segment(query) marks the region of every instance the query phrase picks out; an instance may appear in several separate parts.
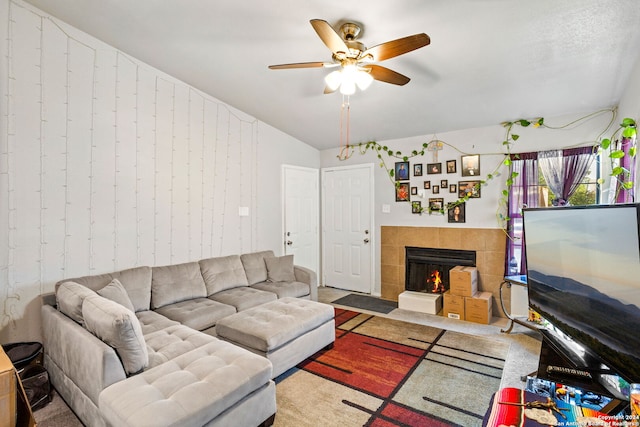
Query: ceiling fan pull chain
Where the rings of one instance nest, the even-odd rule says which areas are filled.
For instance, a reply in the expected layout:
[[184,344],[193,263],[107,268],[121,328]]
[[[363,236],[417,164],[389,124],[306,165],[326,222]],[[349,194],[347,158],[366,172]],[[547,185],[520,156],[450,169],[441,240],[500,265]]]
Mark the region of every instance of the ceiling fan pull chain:
[[[341,149],[340,153],[338,157],[341,160],[345,160],[350,157],[349,148],[350,119],[350,104],[348,95],[343,95],[343,101],[341,105],[340,122],[340,143]],[[346,115],[346,137],[345,134],[345,113]]]

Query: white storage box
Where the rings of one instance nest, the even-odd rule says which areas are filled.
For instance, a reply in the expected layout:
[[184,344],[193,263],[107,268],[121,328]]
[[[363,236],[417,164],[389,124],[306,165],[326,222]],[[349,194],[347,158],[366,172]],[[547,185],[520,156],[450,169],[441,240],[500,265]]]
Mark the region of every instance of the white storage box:
[[398,300],[398,308],[413,311],[430,314],[438,314],[442,308],[442,295],[440,294],[406,291],[399,295]]

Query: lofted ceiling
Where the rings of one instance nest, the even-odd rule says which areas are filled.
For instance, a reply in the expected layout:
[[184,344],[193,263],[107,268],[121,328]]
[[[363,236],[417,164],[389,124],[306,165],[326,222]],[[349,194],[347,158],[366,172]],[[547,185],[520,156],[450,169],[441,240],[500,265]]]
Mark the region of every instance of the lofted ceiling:
[[342,94],[325,94],[323,77],[332,70],[322,68],[283,70],[269,70],[268,65],[298,62],[331,61],[331,55],[308,21],[323,18],[336,28],[346,20],[363,25],[360,40],[367,47],[417,33],[427,33],[432,44],[380,64],[412,79],[403,87],[376,81],[365,91],[350,96],[350,141],[387,140],[498,124],[511,119],[581,113],[617,105],[640,51],[640,6],[637,0],[400,0],[352,0],[347,2],[334,0],[25,0],[31,4],[69,24],[320,150],[340,146]]

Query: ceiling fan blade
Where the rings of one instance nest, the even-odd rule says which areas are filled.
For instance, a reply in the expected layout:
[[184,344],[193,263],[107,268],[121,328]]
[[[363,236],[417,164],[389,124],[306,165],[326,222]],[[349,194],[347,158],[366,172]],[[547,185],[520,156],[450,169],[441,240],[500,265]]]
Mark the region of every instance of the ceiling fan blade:
[[361,57],[371,55],[374,61],[383,61],[412,51],[430,44],[430,37],[424,33],[420,33],[391,41],[378,45],[368,49],[362,53]]
[[328,86],[325,86],[324,90],[324,94],[329,94],[334,92],[338,89],[332,89]]
[[271,65],[267,68],[272,69],[286,69],[309,68],[318,68],[327,66],[332,65],[324,62],[306,62],[302,63],[281,64],[277,65]]
[[335,54],[341,53],[344,55],[349,52],[349,48],[339,35],[331,26],[328,22],[320,19],[312,19],[310,22],[316,32],[325,45]]
[[361,67],[366,70],[369,70],[372,77],[376,80],[392,84],[399,85],[403,85],[407,84],[410,80],[410,78],[387,68],[382,66],[374,65],[369,65]]

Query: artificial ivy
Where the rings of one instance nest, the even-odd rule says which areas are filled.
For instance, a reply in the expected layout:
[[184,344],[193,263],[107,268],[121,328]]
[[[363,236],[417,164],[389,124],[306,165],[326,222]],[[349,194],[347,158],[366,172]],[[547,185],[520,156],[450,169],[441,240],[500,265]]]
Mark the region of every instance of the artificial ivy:
[[[362,142],[354,146],[345,146],[337,157],[341,160],[349,159],[356,149],[363,155],[372,149],[380,161],[379,166],[385,169],[389,178],[396,188],[401,184],[395,180],[395,169],[387,165],[385,158],[407,162],[413,158],[424,155],[430,143],[435,142],[445,144],[455,149],[462,154],[466,154],[450,144],[438,139],[433,139],[421,145],[419,150],[414,148],[409,155],[374,141]],[[612,113],[612,122],[615,118],[616,108],[612,109],[600,110],[558,127],[554,127],[546,125],[543,117],[531,119],[520,119],[500,123],[505,129],[505,137],[501,144],[505,150],[504,158],[491,173],[487,174],[485,179],[480,180],[478,186],[485,186],[492,180],[500,175],[500,168],[511,166],[511,149],[521,135],[514,133],[514,128],[518,126],[525,128],[531,126],[536,128],[562,129],[606,111]],[[621,189],[629,191],[633,189],[632,172],[613,163],[625,156],[625,152],[620,148],[610,149],[612,142],[620,132],[622,138],[633,139],[632,147],[628,150],[628,155],[635,158],[637,150],[635,141],[636,135],[636,121],[626,117],[610,138],[600,140],[600,149],[605,150],[610,150],[609,156],[612,162],[612,171],[611,176],[619,181]],[[510,188],[519,174],[513,171],[506,179],[506,188],[502,190],[496,215],[499,222],[503,227],[509,219],[507,206]],[[419,213],[438,213],[444,215],[445,211],[468,201],[471,197],[471,191],[461,198],[437,210],[426,207],[420,207]]]

